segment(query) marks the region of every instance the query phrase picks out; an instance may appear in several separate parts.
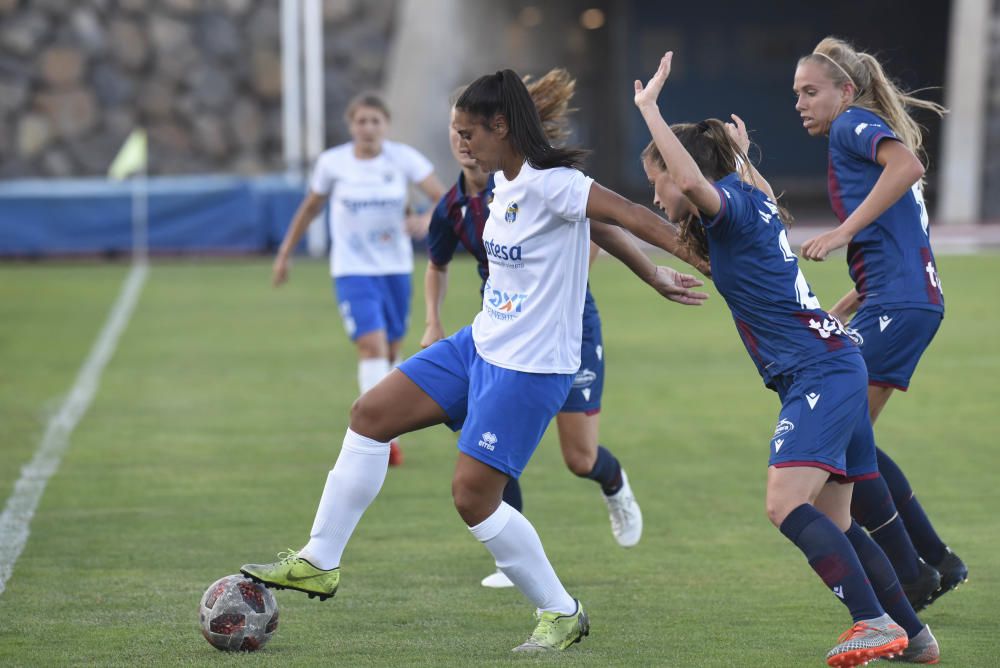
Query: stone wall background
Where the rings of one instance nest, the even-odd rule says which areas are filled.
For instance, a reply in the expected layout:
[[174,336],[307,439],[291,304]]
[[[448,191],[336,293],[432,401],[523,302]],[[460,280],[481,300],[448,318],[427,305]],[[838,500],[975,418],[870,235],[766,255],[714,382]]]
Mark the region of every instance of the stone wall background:
[[[137,126],[145,126],[150,134],[150,174],[183,174],[217,172],[248,174],[283,170],[281,102],[280,0],[0,0],[0,178],[103,176],[126,136]],[[397,0],[323,0],[326,132],[328,146],[347,140],[342,115],[347,102],[355,93],[382,85],[386,54],[395,26]]]

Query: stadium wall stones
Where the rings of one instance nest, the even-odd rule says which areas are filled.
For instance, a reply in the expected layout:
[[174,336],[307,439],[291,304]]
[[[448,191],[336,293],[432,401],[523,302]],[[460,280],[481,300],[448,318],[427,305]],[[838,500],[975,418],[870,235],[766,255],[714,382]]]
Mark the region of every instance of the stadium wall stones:
[[[282,169],[280,25],[280,0],[0,0],[0,178],[97,176],[104,173],[129,131],[141,124],[150,132],[150,174],[183,174],[215,172],[254,174]],[[360,90],[379,87],[383,83],[386,53],[395,28],[397,0],[323,0],[327,145],[343,142],[348,137],[341,119],[347,101]]]

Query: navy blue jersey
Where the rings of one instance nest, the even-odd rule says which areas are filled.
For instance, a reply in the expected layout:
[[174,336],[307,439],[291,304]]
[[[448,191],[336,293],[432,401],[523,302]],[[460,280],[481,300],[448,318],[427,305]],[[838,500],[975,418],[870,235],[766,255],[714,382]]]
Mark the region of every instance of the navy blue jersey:
[[742,340],[766,384],[771,388],[776,377],[808,365],[828,356],[857,352],[856,346],[838,321],[823,310],[799,268],[797,258],[791,251],[777,208],[763,192],[742,181],[733,173],[715,183],[722,205],[715,218],[702,220],[708,238],[713,282],[727,302]]
[[[850,275],[863,302],[871,304],[893,305],[943,311],[943,298],[929,239],[928,218],[919,183],[869,225],[858,233],[848,245],[847,253]],[[883,172],[883,167],[876,162],[877,145],[884,140],[899,141],[893,131],[878,115],[859,107],[850,107],[832,122],[829,139],[828,189],[832,207],[842,223],[868,195]]]
[[461,173],[456,183],[439,201],[432,215],[427,240],[430,259],[435,265],[444,266],[450,262],[459,243],[472,255],[477,259],[480,278],[484,284],[489,275],[488,259],[482,242],[483,230],[489,215],[488,207],[493,198],[494,180],[491,173],[484,189],[480,193],[470,196],[465,191],[464,177]]

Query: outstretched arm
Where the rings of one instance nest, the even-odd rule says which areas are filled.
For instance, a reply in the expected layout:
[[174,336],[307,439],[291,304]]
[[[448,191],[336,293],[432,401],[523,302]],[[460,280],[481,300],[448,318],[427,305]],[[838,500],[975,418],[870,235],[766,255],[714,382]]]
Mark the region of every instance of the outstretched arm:
[[689,289],[703,285],[702,281],[693,276],[677,272],[669,267],[657,266],[641,251],[630,236],[622,229],[616,226],[591,220],[591,237],[592,241],[625,264],[633,273],[668,299],[687,305],[699,305],[708,298],[707,294]]
[[645,207],[635,203],[608,189],[595,182],[591,186],[587,209],[587,216],[594,221],[623,227],[644,241],[667,251],[698,270],[706,276],[710,276],[710,267],[708,263],[695,255],[681,240],[677,226],[661,218]]

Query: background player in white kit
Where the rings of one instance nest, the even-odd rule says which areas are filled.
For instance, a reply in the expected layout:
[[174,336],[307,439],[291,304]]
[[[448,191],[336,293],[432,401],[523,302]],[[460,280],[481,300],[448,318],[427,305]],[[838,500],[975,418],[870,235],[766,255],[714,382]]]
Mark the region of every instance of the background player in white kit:
[[[555,572],[530,521],[501,500],[508,479],[520,476],[552,418],[564,403],[580,363],[582,318],[589,260],[590,219],[618,224],[659,246],[677,248],[677,230],[647,209],[605,189],[577,169],[583,152],[553,147],[547,142],[534,104],[518,74],[506,70],[473,81],[456,103],[455,128],[469,152],[485,171],[496,171],[494,197],[483,238],[490,258],[490,277],[484,291],[483,307],[471,326],[417,353],[355,402],[341,452],[328,477],[307,546],[272,564],[244,564],[242,573],[269,586],[296,589],[324,599],[334,594],[339,586],[341,557],[361,516],[377,495],[385,478],[390,440],[399,434],[442,423],[461,430],[451,492],[457,509],[473,535],[488,549],[498,566],[537,609],[538,623],[531,637],[515,651],[563,650],[589,634],[589,622],[581,604],[568,594]],[[679,303],[698,304],[708,296],[689,290],[701,281],[663,267],[647,279],[661,294]]]
[[[326,150],[317,160],[310,180],[309,191],[295,214],[273,264],[273,281],[276,287],[288,279],[289,258],[307,228],[331,198],[330,227],[332,243],[330,259],[336,297],[347,334],[356,345],[359,359],[358,378],[361,395],[381,380],[399,358],[400,345],[408,327],[413,261],[410,235],[424,235],[428,219],[411,219],[408,231],[406,211],[408,188],[413,183],[435,203],[445,191],[428,160],[411,146],[386,140],[391,115],[383,100],[373,93],[364,93],[350,102],[345,115],[352,141]],[[394,441],[390,464],[402,463],[402,454]]]

